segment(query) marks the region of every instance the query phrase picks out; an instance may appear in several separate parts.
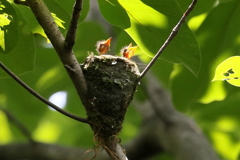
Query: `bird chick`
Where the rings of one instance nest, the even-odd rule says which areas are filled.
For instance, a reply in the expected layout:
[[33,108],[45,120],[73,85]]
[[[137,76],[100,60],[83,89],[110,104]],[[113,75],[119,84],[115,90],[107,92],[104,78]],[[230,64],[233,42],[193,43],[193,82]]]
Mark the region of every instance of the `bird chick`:
[[123,56],[124,57],[130,59],[133,55],[138,47],[139,46],[136,46],[132,47],[132,43],[131,43],[127,46],[123,47],[120,51]]
[[97,47],[96,50],[100,55],[102,55],[106,53],[110,50],[110,45],[112,37],[108,38],[107,40],[99,41],[97,42],[96,47]]

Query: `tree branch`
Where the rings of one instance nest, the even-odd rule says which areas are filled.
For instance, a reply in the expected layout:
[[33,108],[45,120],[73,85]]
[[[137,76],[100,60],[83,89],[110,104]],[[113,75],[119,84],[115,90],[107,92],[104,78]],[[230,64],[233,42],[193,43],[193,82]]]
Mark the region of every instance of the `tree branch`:
[[169,36],[164,43],[160,48],[154,57],[149,63],[146,67],[142,72],[140,75],[139,80],[145,75],[155,62],[162,53],[164,50],[169,44],[178,33],[178,30],[179,32],[181,26],[185,21],[186,18],[193,9],[197,2],[197,0],[193,0],[191,4],[190,4],[188,8],[181,18],[177,24],[172,30],[172,31]]
[[66,69],[73,83],[82,102],[85,107],[88,106],[87,95],[87,87],[85,79],[79,64],[72,50],[66,50],[65,45],[65,40],[62,34],[58,28],[49,10],[43,1],[44,0],[26,0],[31,9],[39,23],[42,27],[53,46],[58,54],[58,55]]
[[84,123],[88,123],[87,120],[87,119],[79,117],[68,112],[64,110],[47,100],[39,94],[26,84],[12,72],[1,62],[0,63],[0,67],[7,73],[18,83],[23,87],[30,93],[44,103],[61,113],[66,116],[76,120]]
[[75,43],[76,32],[78,24],[78,19],[79,19],[82,8],[83,1],[81,0],[76,0],[75,4],[74,4],[71,20],[69,29],[66,36],[65,43],[65,47],[67,50],[71,50],[73,47],[73,46]]
[[[67,37],[66,42],[62,34],[58,28],[50,12],[47,7],[43,1],[44,0],[26,0],[28,4],[35,16],[39,23],[42,27],[52,44],[59,56],[63,64],[72,80],[86,110],[92,105],[88,104],[90,103],[87,98],[88,98],[87,84],[86,83],[85,78],[78,62],[71,48],[73,48],[72,47],[74,43],[74,37],[70,37],[75,34],[76,30],[78,14],[81,10],[81,6],[82,2],[81,0],[76,1],[75,7],[74,7],[72,19],[69,31]],[[122,156],[121,152],[120,151],[115,154],[121,153],[117,156]]]
[[55,145],[46,144],[37,142],[34,144],[9,144],[4,146],[0,146],[0,159],[4,160],[23,159],[32,159],[51,160],[66,160],[83,159],[84,151],[76,148],[67,148]]

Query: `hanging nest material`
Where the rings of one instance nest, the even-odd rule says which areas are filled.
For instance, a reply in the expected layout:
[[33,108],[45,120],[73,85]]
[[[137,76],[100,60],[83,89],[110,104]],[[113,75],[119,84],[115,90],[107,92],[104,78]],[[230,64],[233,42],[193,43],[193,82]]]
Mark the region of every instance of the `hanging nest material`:
[[117,136],[121,130],[124,119],[125,114],[136,90],[140,73],[136,64],[126,58],[108,55],[103,55],[99,56],[89,55],[83,65],[81,65],[87,83],[88,89],[88,96],[89,106],[86,108],[88,120],[94,132],[95,138],[99,145],[106,149],[106,151],[110,154],[115,152],[116,143],[118,143],[118,139]]

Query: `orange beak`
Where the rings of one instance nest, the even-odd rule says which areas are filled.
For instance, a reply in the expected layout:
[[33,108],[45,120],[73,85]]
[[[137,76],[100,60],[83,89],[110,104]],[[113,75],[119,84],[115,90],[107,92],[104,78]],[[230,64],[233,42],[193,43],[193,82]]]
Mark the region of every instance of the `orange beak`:
[[130,44],[122,49],[121,52],[125,58],[126,58],[130,59],[133,55],[138,47],[139,46],[136,46],[132,47],[132,43],[130,43]]
[[106,53],[110,50],[110,45],[112,37],[108,38],[107,40],[103,41],[98,41],[96,45],[97,46],[96,51],[101,55],[105,54]]

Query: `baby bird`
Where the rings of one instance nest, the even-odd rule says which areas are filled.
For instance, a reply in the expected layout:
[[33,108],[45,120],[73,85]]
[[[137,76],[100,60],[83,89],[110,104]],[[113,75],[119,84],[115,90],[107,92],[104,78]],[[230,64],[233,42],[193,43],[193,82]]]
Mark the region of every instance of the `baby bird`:
[[126,58],[130,59],[133,55],[138,47],[139,46],[136,46],[132,47],[132,43],[131,43],[127,46],[123,47],[120,51],[122,55]]
[[108,38],[107,40],[99,41],[97,42],[96,47],[97,47],[96,50],[100,55],[102,55],[106,53],[110,50],[110,45],[112,37]]

